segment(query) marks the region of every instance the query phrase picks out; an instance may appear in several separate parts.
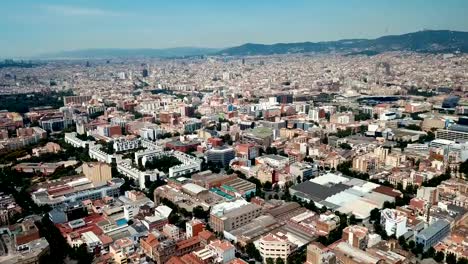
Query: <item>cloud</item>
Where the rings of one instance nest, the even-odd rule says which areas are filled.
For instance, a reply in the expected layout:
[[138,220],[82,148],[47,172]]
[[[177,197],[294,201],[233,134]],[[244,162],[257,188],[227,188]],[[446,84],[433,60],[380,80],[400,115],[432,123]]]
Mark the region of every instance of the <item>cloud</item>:
[[116,12],[98,8],[92,8],[72,6],[62,5],[42,5],[41,8],[46,11],[53,14],[64,16],[105,16],[109,17],[110,16],[114,17],[125,16],[125,13]]

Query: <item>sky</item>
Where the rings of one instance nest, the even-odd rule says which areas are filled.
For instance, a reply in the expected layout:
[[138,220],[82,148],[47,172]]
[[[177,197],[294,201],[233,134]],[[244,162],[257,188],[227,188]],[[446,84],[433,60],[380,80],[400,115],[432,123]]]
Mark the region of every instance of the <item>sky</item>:
[[223,48],[249,43],[268,43],[336,40],[350,38],[374,38],[385,35],[407,33],[427,29],[443,29],[468,31],[468,1],[464,0],[13,0],[0,3],[0,57],[4,58],[32,56],[62,51],[95,48],[150,48],[195,47]]

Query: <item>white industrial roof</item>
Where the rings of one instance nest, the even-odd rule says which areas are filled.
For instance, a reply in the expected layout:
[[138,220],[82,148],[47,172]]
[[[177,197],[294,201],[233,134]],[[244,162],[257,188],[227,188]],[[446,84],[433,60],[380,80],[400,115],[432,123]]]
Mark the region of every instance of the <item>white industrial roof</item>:
[[330,183],[335,184],[341,183],[349,181],[349,178],[344,177],[333,173],[328,173],[310,180],[312,182],[322,185],[326,185]]
[[182,186],[182,188],[194,194],[198,194],[204,191],[207,191],[207,189],[199,185],[191,183],[187,183]]
[[338,193],[327,198],[325,201],[341,206],[345,205],[346,204],[352,203],[356,200],[360,198],[360,197],[356,195],[349,192],[344,191],[339,193]]
[[375,208],[378,208],[375,205],[368,202],[363,199],[358,199],[348,203],[337,209],[339,211],[343,213],[351,213],[355,215],[358,219],[364,219],[369,217],[370,215],[370,211]]

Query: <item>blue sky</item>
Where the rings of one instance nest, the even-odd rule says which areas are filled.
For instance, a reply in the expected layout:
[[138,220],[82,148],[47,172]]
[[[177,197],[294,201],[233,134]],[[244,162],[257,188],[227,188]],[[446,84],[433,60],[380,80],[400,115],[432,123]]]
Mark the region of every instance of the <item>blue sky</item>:
[[405,33],[426,29],[446,29],[468,31],[468,1],[462,0],[217,0],[49,0],[15,0],[13,1],[2,1],[0,11],[0,57],[29,56],[58,51],[91,48],[161,48],[186,46],[209,47],[229,47],[249,42],[254,43],[267,43],[334,40],[346,38],[372,38],[384,35]]

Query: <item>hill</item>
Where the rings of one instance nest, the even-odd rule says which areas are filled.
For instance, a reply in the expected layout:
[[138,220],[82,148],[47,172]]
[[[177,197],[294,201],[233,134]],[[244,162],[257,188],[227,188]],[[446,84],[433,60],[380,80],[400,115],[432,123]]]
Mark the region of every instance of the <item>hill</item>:
[[325,53],[336,52],[354,54],[374,55],[382,52],[393,51],[407,51],[432,53],[459,52],[468,53],[468,32],[453,31],[445,30],[426,30],[417,32],[400,35],[385,36],[374,39],[353,39],[323,42],[282,43],[268,45],[266,44],[258,44],[248,43],[240,46],[228,48],[220,51],[216,54],[223,55],[234,56],[257,55],[287,54],[290,53]]
[[446,53],[457,52],[468,53],[468,32],[453,31],[445,30],[426,30],[417,32],[399,35],[384,36],[376,39],[348,39],[335,41],[290,43],[262,44],[249,43],[234,47],[223,49],[203,48],[185,47],[162,49],[88,49],[82,50],[66,51],[38,56],[41,58],[68,58],[66,59],[110,58],[161,57],[159,58],[184,57],[206,55],[242,56],[305,53],[330,53],[334,52],[343,53],[347,55],[363,55],[372,56],[383,52],[394,51],[409,51],[427,53]]

